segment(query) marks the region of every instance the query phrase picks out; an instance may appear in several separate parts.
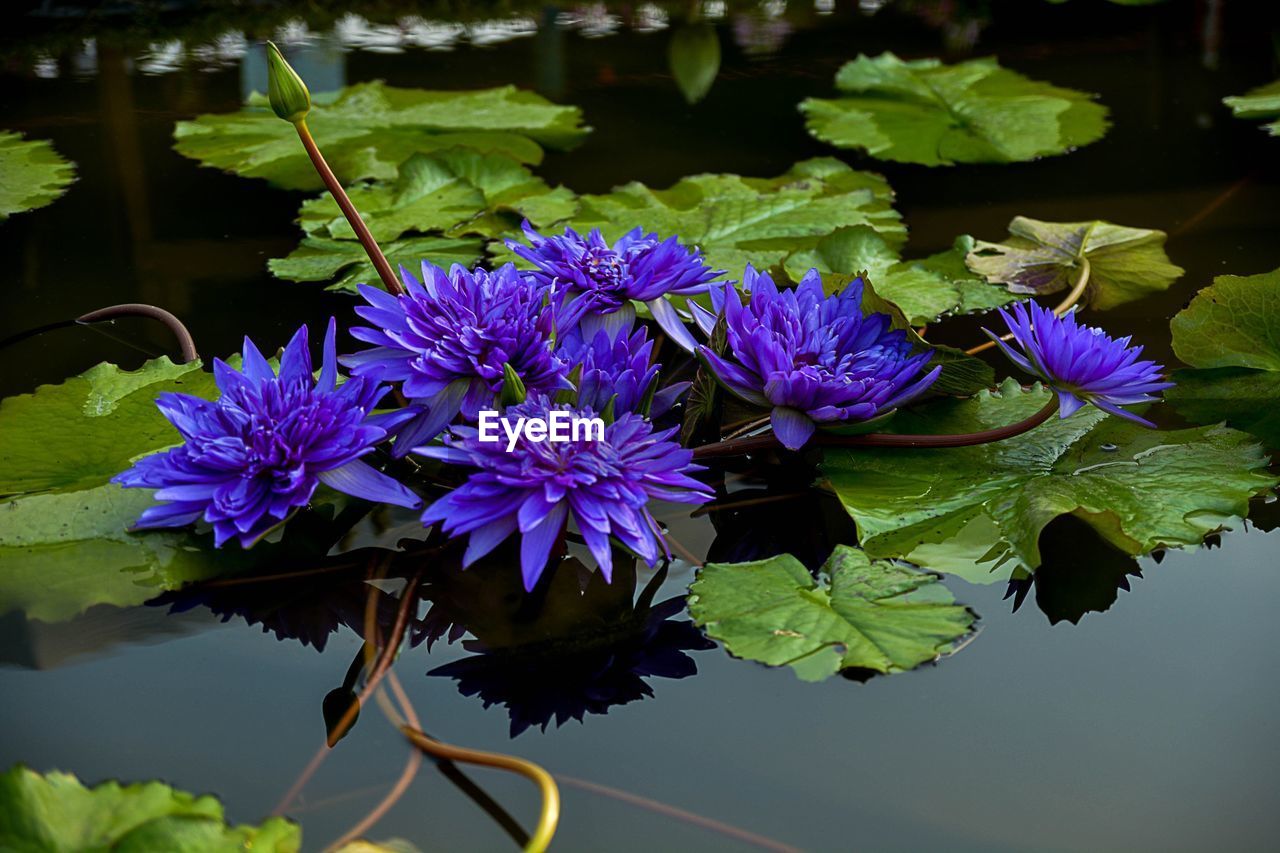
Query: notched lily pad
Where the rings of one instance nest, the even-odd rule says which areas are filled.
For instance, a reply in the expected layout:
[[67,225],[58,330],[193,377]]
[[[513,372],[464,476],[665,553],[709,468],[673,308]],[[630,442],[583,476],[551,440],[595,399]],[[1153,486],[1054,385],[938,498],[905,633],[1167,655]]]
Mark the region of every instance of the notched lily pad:
[[[976,582],[1006,581],[1014,571],[1032,571],[1040,565],[1039,534],[1050,521],[1061,515],[1076,515],[1125,554],[1144,554],[1161,547],[1191,547],[1247,514],[1249,498],[1275,487],[1278,479],[1267,472],[1268,458],[1248,435],[1222,426],[1155,432],[1088,408],[1066,419],[1054,418],[1038,428],[1003,441],[966,448],[907,450],[870,448],[827,451],[821,469],[859,529],[860,542],[872,557],[904,557],[924,567],[957,574]],[[1000,389],[965,400],[937,400],[899,413],[888,427],[892,431],[910,433],[964,433],[1017,422],[1046,404],[1050,392],[1037,386],[1025,391],[1010,379]]]
[[[413,154],[460,146],[488,153],[500,153],[525,163],[539,163],[543,157],[542,147],[569,148],[581,141],[589,129],[581,126],[581,111],[576,107],[556,105],[533,93],[510,87],[453,92],[395,88],[376,81],[353,85],[336,92],[315,95],[307,123],[327,161],[344,184],[366,179],[393,180],[398,165]],[[240,113],[203,115],[192,121],[177,122],[174,147],[185,156],[246,177],[260,177],[287,189],[315,190],[323,188],[291,124],[274,116],[264,95],[254,94]]]
[[1078,282],[1082,269],[1082,259],[1087,258],[1090,264],[1090,276],[1081,302],[1092,309],[1105,310],[1166,289],[1186,271],[1170,262],[1164,251],[1165,233],[1155,230],[1125,227],[1101,221],[1066,223],[1051,223],[1018,216],[1009,225],[1010,236],[1002,244],[977,240],[965,259],[969,269],[992,283],[1005,284],[1013,293],[1041,295],[1072,289]]
[[43,140],[24,140],[21,133],[0,131],[0,221],[7,219],[10,215],[46,206],[61,196],[75,179],[75,166],[58,154],[51,144]]
[[1090,94],[1035,81],[1000,66],[990,57],[949,65],[935,59],[904,61],[889,52],[875,57],[861,56],[839,69],[835,82],[842,96],[832,99],[810,98],[800,103],[811,135],[838,147],[863,149],[875,158],[935,166],[959,163],[1024,161],[1066,152],[1101,138],[1107,129],[1107,111]]
[[775,666],[789,665],[802,680],[819,681],[852,666],[886,674],[905,671],[950,652],[960,639],[971,633],[976,617],[967,607],[957,604],[935,575],[882,560],[871,560],[862,551],[840,544],[825,563],[817,580],[794,556],[784,555],[756,562],[706,565],[690,588],[689,608],[695,622],[737,656]]

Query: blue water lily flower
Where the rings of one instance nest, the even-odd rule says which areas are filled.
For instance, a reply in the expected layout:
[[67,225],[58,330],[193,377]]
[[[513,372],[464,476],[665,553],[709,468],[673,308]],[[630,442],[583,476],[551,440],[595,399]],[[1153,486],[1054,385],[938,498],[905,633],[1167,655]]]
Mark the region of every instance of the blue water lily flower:
[[1157,393],[1174,386],[1163,377],[1163,366],[1153,361],[1140,359],[1143,347],[1130,345],[1131,337],[1113,339],[1100,329],[1078,324],[1074,311],[1057,317],[1053,311],[1033,303],[1016,303],[1011,311],[999,310],[1020,351],[1016,351],[992,332],[984,329],[1013,363],[1024,371],[1041,379],[1058,394],[1061,418],[1068,417],[1089,402],[1107,412],[1153,428],[1150,421],[1125,410],[1121,406],[1157,401]]
[[636,317],[632,300],[645,303],[664,332],[687,351],[692,351],[696,343],[667,296],[705,294],[709,283],[724,273],[707,267],[699,250],[683,246],[675,236],[664,240],[637,227],[610,245],[596,228],[584,237],[568,227],[562,236],[542,236],[526,222],[523,230],[529,246],[513,239],[506,242],[511,250],[535,266],[532,277],[554,288],[563,300],[562,331],[567,331],[581,322],[586,341],[603,327],[614,337],[631,329]]
[[180,435],[184,444],[143,458],[112,480],[124,487],[152,488],[159,503],[143,512],[137,528],[180,527],[201,519],[212,524],[218,547],[235,536],[245,548],[308,502],[320,482],[357,497],[414,508],[422,504],[417,495],[361,460],[404,415],[399,412],[386,415],[370,414],[387,389],[372,378],[353,378],[338,386],[334,320],[326,332],[322,365],[318,380],[313,374],[306,326],[299,329],[283,352],[278,375],[249,338],[244,340],[242,373],[216,358],[212,367],[221,395],[215,402],[180,393],[160,394],[156,404]]
[[[418,448],[418,454],[476,468],[466,482],[427,508],[422,518],[424,524],[440,523],[449,536],[470,536],[462,564],[471,565],[517,531],[521,534],[521,566],[525,589],[532,589],[546,566],[553,547],[572,518],[607,580],[612,574],[611,536],[651,566],[668,551],[660,526],[647,505],[654,499],[700,504],[711,499],[710,489],[689,475],[703,468],[692,463],[692,452],[669,440],[675,430],[654,432],[650,423],[635,414],[623,414],[604,428],[602,439],[583,430],[575,441],[533,440],[524,432],[509,449],[508,440],[482,441],[476,427],[454,427],[441,446]],[[550,421],[553,410],[583,418],[595,417],[594,411],[554,403],[540,394],[504,410],[503,417],[513,425],[523,418]]]
[[[819,272],[811,269],[795,289],[779,290],[768,274],[747,266],[743,280],[747,302],[732,284],[712,289],[712,304],[725,320],[728,350],[723,358],[704,345],[698,348],[698,356],[725,387],[749,404],[770,408],[773,431],[780,442],[789,449],[799,449],[810,439],[817,425],[865,421],[889,412],[921,395],[941,372],[940,366],[920,375],[932,355],[927,352],[915,354],[903,331],[890,329],[891,317],[880,313],[862,313],[862,279],[854,279],[838,294],[826,296]],[[709,334],[716,315],[695,308],[695,320]]]
[[402,382],[402,392],[416,408],[417,416],[398,431],[393,454],[399,457],[436,436],[461,413],[473,421],[481,408],[491,408],[504,380],[504,364],[510,364],[529,391],[551,392],[568,386],[560,362],[551,354],[556,316],[547,303],[546,288],[519,274],[511,263],[491,273],[479,267],[472,271],[455,264],[449,272],[423,261],[421,282],[405,269],[400,270],[408,293],[397,297],[373,286],[361,285],[358,289],[369,305],[356,308],[357,314],[374,326],[352,328],[352,336],[375,347],[341,359],[356,377],[374,373],[391,382]]
[[[689,386],[688,382],[674,383],[660,390],[656,390],[660,366],[653,361],[653,342],[648,340],[646,329],[641,326],[630,334],[611,338],[606,330],[598,330],[590,342],[585,342],[579,333],[575,332],[562,341],[556,354],[564,362],[567,373],[578,369],[577,405],[603,413],[612,399],[614,414],[635,412],[654,418],[660,417],[671,408],[678,397]],[[652,390],[651,409],[642,413],[641,408]]]

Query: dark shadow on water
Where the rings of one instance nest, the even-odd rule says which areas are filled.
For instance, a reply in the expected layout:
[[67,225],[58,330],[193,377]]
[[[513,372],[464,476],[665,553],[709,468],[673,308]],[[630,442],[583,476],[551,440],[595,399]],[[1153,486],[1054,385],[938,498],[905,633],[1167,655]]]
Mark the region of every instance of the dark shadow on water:
[[462,643],[471,655],[430,670],[427,675],[454,679],[461,694],[480,697],[485,706],[502,705],[508,710],[512,738],[535,726],[544,731],[554,722],[557,726],[655,695],[650,678],[682,679],[696,674],[698,668],[687,652],[715,648],[691,622],[674,619],[685,610],[683,595],[654,604],[653,600],[666,575],[661,569],[636,596],[637,574],[632,559],[616,565],[612,583],[574,558],[567,558],[546,572],[531,597],[523,597],[515,562],[507,559],[487,560],[465,571],[446,569],[433,573],[421,592],[431,606],[423,620],[427,628],[419,637],[430,645],[437,639],[472,635]]

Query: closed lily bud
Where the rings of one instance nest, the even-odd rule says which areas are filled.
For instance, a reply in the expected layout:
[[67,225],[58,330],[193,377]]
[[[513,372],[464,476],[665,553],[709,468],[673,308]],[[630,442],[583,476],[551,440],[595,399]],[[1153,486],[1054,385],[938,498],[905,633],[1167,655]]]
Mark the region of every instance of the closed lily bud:
[[304,119],[310,110],[311,102],[309,91],[301,78],[288,63],[273,42],[267,42],[268,62],[268,93],[270,105],[278,117],[296,124]]
[[500,401],[503,406],[511,406],[523,403],[527,397],[526,387],[517,372],[510,363],[503,363],[504,379],[500,392]]

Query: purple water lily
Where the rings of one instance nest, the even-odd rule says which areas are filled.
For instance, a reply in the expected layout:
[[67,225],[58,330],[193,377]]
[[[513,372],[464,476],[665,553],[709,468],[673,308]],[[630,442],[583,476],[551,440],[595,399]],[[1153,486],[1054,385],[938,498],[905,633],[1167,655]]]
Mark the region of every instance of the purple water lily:
[[358,289],[369,305],[356,308],[356,313],[375,327],[354,327],[351,336],[376,346],[341,359],[354,375],[378,374],[384,381],[402,382],[402,392],[416,408],[417,415],[399,430],[392,454],[400,456],[435,437],[460,414],[473,421],[481,408],[492,407],[504,380],[504,364],[510,364],[529,391],[551,392],[568,386],[560,362],[551,355],[556,316],[547,306],[547,290],[519,273],[511,263],[491,273],[479,267],[472,272],[456,264],[449,272],[423,261],[421,282],[404,268],[400,269],[408,294],[398,297],[364,284]]
[[664,240],[638,227],[623,235],[611,246],[595,228],[584,237],[568,227],[562,236],[543,236],[525,222],[524,233],[529,245],[508,239],[508,248],[537,267],[530,275],[555,289],[563,299],[562,332],[581,324],[584,339],[590,340],[603,328],[613,337],[631,330],[636,316],[632,300],[645,303],[662,330],[687,351],[692,351],[696,343],[673,305],[664,297],[706,293],[709,282],[724,274],[705,265],[700,250],[685,247],[674,236]]
[[[914,354],[903,330],[890,330],[890,317],[879,313],[863,314],[861,278],[851,282],[837,295],[825,296],[819,272],[812,269],[795,289],[779,290],[768,274],[747,266],[742,283],[749,297],[746,303],[733,285],[712,289],[712,304],[725,319],[729,357],[721,357],[705,346],[698,347],[698,356],[725,387],[749,404],[770,408],[773,431],[783,446],[795,450],[807,443],[818,424],[866,421],[889,412],[922,394],[942,371],[939,366],[920,376],[932,354]],[[709,335],[717,316],[697,307],[693,314],[700,327]]]
[[[604,428],[603,436],[567,441],[533,440],[523,433],[509,450],[507,441],[482,441],[476,427],[455,427],[445,439],[445,446],[418,448],[420,455],[477,468],[465,483],[427,508],[422,518],[424,524],[440,523],[449,536],[469,535],[463,566],[483,557],[513,533],[521,533],[521,566],[525,589],[532,589],[548,562],[551,551],[572,518],[607,580],[612,576],[611,536],[652,567],[661,553],[670,556],[660,527],[647,506],[654,499],[700,504],[711,498],[710,488],[689,476],[703,467],[691,463],[692,453],[669,439],[674,430],[655,432],[644,418],[625,413]],[[503,416],[512,424],[523,418],[550,420],[552,411],[564,411],[583,418],[594,417],[594,411],[554,403],[540,394],[505,410]]]
[[370,415],[386,389],[373,378],[352,378],[339,386],[335,345],[336,325],[331,318],[326,335],[320,378],[313,376],[306,326],[299,329],[283,352],[278,376],[250,339],[244,339],[242,373],[215,358],[213,376],[222,394],[216,402],[180,393],[160,394],[156,404],[182,437],[184,444],[143,458],[112,480],[125,487],[152,488],[161,503],[144,510],[137,528],[181,527],[201,519],[212,524],[217,547],[234,536],[246,548],[308,502],[320,482],[356,497],[414,508],[422,504],[417,495],[361,460],[405,414]]
[[[671,408],[680,394],[689,386],[688,382],[675,383],[656,391],[660,365],[653,362],[653,342],[647,339],[647,331],[642,327],[629,334],[611,338],[604,329],[598,331],[588,344],[575,332],[562,342],[556,354],[565,364],[566,373],[578,370],[577,406],[604,412],[612,399],[614,414],[637,413],[653,418],[660,417]],[[648,410],[642,411],[648,399],[650,403]]]
[[1016,303],[1010,312],[1000,308],[1000,313],[1021,352],[1016,351],[989,330],[984,330],[1014,364],[1024,371],[1041,379],[1058,394],[1060,417],[1068,417],[1089,402],[1107,412],[1153,428],[1152,422],[1121,408],[1126,405],[1154,402],[1157,394],[1175,384],[1164,380],[1162,365],[1150,360],[1139,360],[1144,348],[1130,345],[1131,337],[1113,339],[1100,329],[1078,324],[1074,311],[1057,317],[1051,310],[1033,303]]

